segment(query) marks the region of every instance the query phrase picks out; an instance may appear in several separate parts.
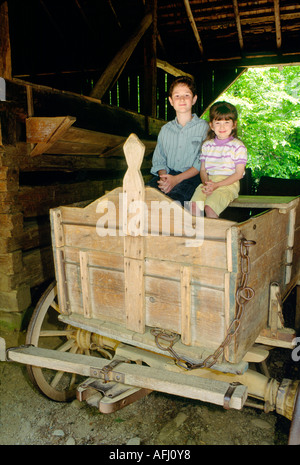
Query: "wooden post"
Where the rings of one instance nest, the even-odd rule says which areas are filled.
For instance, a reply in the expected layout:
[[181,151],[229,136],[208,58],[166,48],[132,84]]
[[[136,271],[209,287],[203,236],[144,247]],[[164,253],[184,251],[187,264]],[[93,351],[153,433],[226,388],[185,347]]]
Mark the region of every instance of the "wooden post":
[[123,182],[123,222],[124,244],[124,264],[125,286],[125,297],[126,327],[131,330],[142,333],[145,329],[144,282],[144,217],[145,193],[144,184],[140,169],[143,158],[145,147],[133,133],[127,140],[124,146],[124,151],[128,167]]
[[7,0],[0,4],[0,65],[0,76],[5,79],[11,79],[12,77],[11,51],[9,31],[8,5]]
[[286,265],[285,266],[285,284],[289,283],[291,279],[292,269],[293,256],[294,238],[295,232],[296,210],[296,206],[289,211],[288,236],[287,239]]
[[300,284],[299,282],[296,286],[296,303],[295,320],[295,328],[297,332],[300,330]]

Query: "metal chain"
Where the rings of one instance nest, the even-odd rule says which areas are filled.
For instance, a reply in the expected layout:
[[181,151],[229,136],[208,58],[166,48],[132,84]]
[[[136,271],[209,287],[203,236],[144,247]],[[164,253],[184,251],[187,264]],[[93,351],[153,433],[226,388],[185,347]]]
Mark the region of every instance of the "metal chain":
[[[236,298],[237,308],[236,315],[229,326],[224,340],[214,353],[205,358],[201,363],[193,363],[187,359],[178,355],[173,348],[174,343],[179,339],[179,335],[175,333],[170,332],[157,328],[151,330],[151,334],[155,335],[155,341],[158,348],[162,350],[167,351],[175,358],[176,364],[188,370],[192,370],[198,368],[211,368],[217,361],[238,331],[240,327],[241,321],[244,311],[245,304],[253,298],[255,294],[254,290],[251,287],[247,286],[248,278],[251,268],[249,253],[249,248],[257,242],[244,239],[241,240],[240,250],[241,260],[241,282],[236,294]],[[170,342],[167,347],[163,346],[159,343],[159,339],[160,339]]]

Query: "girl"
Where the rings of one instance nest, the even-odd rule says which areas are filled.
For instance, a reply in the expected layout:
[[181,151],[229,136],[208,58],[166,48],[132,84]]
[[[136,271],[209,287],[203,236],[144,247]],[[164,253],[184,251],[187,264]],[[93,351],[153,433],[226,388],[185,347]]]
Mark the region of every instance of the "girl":
[[244,175],[245,166],[247,161],[247,151],[245,146],[237,137],[237,119],[238,117],[236,107],[225,101],[219,101],[212,105],[210,109],[210,120],[209,124],[210,128],[206,139],[202,146],[200,175],[202,183],[196,189],[191,200],[191,213],[198,216],[201,214],[200,210],[203,210],[203,202],[206,216],[210,218],[218,218],[220,214],[238,195],[240,187],[239,181]]

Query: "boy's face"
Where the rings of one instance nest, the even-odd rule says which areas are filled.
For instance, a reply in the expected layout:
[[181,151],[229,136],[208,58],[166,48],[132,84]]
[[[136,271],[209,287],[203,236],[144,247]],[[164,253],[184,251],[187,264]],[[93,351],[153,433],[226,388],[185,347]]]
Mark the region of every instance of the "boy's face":
[[171,98],[169,97],[170,104],[172,105],[176,113],[191,113],[192,107],[196,102],[198,96],[193,96],[192,92],[187,85],[183,84],[179,84],[174,87]]

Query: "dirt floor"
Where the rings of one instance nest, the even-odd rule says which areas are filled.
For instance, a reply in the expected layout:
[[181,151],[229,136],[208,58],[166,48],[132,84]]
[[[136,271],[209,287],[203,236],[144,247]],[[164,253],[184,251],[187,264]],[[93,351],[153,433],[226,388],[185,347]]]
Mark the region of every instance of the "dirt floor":
[[[187,447],[197,445],[287,445],[290,421],[273,412],[269,413],[245,406],[242,411],[232,410],[225,410],[221,407],[188,399],[155,392],[117,412],[108,415],[100,413],[97,409],[75,399],[69,403],[59,403],[49,400],[34,388],[28,378],[26,366],[10,362],[0,362],[0,396],[1,408],[0,445],[138,445],[179,445]],[[299,365],[291,360],[290,351],[274,349],[271,353],[270,369],[273,377],[286,377],[287,372],[295,379],[299,378]],[[24,343],[24,333],[0,331],[0,336],[6,338],[8,348]]]

